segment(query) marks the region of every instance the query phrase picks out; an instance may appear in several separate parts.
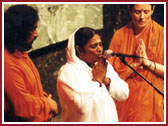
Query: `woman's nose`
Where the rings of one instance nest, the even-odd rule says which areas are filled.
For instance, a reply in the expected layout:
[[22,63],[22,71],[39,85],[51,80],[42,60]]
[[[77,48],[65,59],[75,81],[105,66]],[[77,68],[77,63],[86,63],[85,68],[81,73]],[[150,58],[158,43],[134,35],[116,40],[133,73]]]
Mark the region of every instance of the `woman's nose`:
[[102,46],[99,46],[98,44],[97,51],[99,52],[103,50]]
[[144,19],[145,15],[144,17],[144,12],[141,12],[140,17],[142,19]]

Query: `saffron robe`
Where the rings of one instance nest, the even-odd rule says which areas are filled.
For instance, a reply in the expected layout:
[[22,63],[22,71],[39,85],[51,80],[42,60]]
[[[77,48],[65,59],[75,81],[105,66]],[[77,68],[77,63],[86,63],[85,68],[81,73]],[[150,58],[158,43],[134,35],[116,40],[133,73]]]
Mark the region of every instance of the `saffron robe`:
[[39,74],[35,66],[31,60],[26,52],[22,53],[16,50],[15,53],[11,54],[5,49],[4,52],[4,90],[9,100],[10,101],[5,101],[5,112],[7,110],[7,106],[6,105],[10,104],[11,103],[13,108],[8,108],[10,110],[6,112],[9,112],[14,111],[14,115],[24,118],[29,121],[35,121],[33,122],[43,121],[47,121],[48,117],[49,117],[50,107],[46,97],[44,97],[45,92],[43,90]]
[[[119,58],[115,57],[110,57],[109,60],[110,62],[114,68],[118,73],[122,79],[126,80],[129,86],[130,92],[129,98],[125,101],[121,102],[116,102],[119,117],[119,121],[126,122],[157,122],[164,121],[164,100],[163,96],[158,93],[154,88],[145,81],[138,75],[135,73],[131,76],[128,78],[126,78],[127,74],[126,71],[130,68],[122,63]],[[164,65],[164,28],[157,23],[155,21],[151,20],[146,28],[144,28],[142,32],[137,36],[135,38],[134,32],[132,28],[132,22],[131,22],[117,31],[116,32],[112,38],[109,48],[110,49],[114,52],[127,54],[131,55],[135,55],[135,51],[137,48],[139,41],[137,41],[141,38],[142,38],[146,47],[146,49],[147,55],[149,59],[160,64]],[[160,77],[149,70],[149,69],[145,67],[141,67],[136,70],[149,81],[157,88],[162,92],[164,93],[164,78]],[[133,62],[133,58],[125,58],[129,65]]]

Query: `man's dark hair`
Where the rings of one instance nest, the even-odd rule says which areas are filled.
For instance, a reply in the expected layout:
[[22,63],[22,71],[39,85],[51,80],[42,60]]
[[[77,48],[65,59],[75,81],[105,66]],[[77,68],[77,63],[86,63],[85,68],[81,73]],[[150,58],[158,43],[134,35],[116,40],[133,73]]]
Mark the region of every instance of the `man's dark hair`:
[[7,11],[5,12],[4,17],[4,43],[5,47],[10,53],[14,53],[18,46],[24,44],[28,39],[32,30],[33,32],[35,28],[34,25],[39,21],[38,14],[37,10],[32,7],[31,7],[27,5],[15,5],[10,7],[9,7]]

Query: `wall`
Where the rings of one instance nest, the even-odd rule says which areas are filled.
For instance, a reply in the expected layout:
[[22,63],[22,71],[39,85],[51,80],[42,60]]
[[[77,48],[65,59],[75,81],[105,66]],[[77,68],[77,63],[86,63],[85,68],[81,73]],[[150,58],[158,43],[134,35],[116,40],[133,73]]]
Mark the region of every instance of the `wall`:
[[[58,5],[54,4],[48,5],[43,4],[39,5],[32,5],[37,7],[40,13],[40,19],[38,31],[39,31],[39,38],[34,42],[33,49],[29,54],[32,59],[37,67],[39,71],[44,90],[48,93],[52,94],[54,99],[58,102],[59,106],[59,115],[55,117],[52,121],[59,121],[61,109],[56,87],[56,83],[57,79],[58,71],[62,65],[66,63],[65,52],[68,37],[77,27],[82,26],[86,26],[93,27],[99,31],[102,35],[103,45],[105,49],[107,49],[110,41],[115,31],[126,24],[130,21],[129,13],[127,7],[127,5],[123,4],[109,4],[95,5],[97,4],[91,5]],[[155,11],[153,15],[153,19],[163,26],[164,22],[164,12],[163,5],[157,5]]]
[[[60,42],[64,40],[68,39],[69,35],[77,29],[77,28],[85,26],[92,27],[96,29],[102,29],[103,27],[103,19],[102,4],[29,4],[27,5],[32,6],[38,10],[39,16],[38,28],[37,28],[39,35],[39,36],[34,42],[32,46],[32,50],[30,51],[35,50],[53,44]],[[4,6],[5,10],[13,4],[5,4]]]

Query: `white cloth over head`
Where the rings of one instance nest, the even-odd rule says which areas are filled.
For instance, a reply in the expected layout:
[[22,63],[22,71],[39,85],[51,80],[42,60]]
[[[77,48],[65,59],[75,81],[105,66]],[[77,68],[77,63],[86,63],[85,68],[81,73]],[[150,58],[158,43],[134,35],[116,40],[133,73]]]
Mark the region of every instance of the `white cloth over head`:
[[115,104],[113,99],[120,100],[124,100],[128,98],[129,92],[128,86],[126,82],[119,78],[118,74],[114,71],[113,67],[108,63],[107,74],[106,72],[106,77],[109,77],[111,80],[109,91],[107,89],[103,83],[101,88],[99,85],[99,83],[92,80],[92,68],[88,66],[85,62],[81,60],[76,56],[75,49],[75,40],[74,35],[75,37],[75,31],[74,33],[70,35],[66,51],[67,63],[61,67],[57,80],[57,88],[60,101],[62,110],[61,113],[61,121],[70,122],[110,122],[110,123],[114,122],[118,122],[118,118]]

